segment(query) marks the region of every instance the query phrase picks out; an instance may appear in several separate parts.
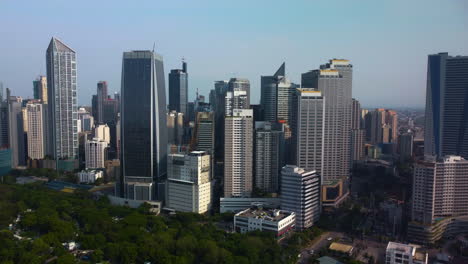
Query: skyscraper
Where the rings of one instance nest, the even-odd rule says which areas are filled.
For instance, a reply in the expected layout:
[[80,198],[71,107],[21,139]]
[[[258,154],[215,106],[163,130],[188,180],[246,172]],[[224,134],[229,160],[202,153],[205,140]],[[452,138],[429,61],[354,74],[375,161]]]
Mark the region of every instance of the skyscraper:
[[293,94],[299,86],[289,81],[285,75],[285,63],[283,63],[273,76],[261,76],[261,103],[263,110],[264,120],[272,122],[283,121],[288,122],[290,117],[290,107],[292,103]]
[[228,89],[228,81],[216,81],[214,85],[215,87],[215,103],[212,107],[215,115],[215,158],[220,161],[224,156],[224,129],[225,107],[225,101],[226,93]]
[[215,141],[215,131],[214,112],[198,112],[197,114],[195,128],[195,139],[194,143],[195,145],[194,149],[201,151],[206,151],[209,155],[214,155]]
[[44,119],[43,104],[35,102],[31,102],[26,105],[27,118],[28,124],[27,140],[28,150],[28,157],[31,159],[43,159],[45,154],[44,147],[45,138],[44,137]]
[[468,185],[468,161],[459,156],[446,156],[442,158],[427,158],[426,160],[417,162],[414,169],[413,180],[411,220],[408,226],[408,234],[411,241],[426,244],[435,242],[443,236],[453,236],[459,233],[467,230],[468,224],[468,192],[466,188]]
[[170,111],[167,115],[168,140],[169,145],[170,144],[179,145],[183,145],[184,127],[184,117],[183,113],[179,113],[175,111]]
[[99,139],[107,143],[108,144],[110,144],[111,140],[110,131],[109,127],[105,124],[100,124],[102,125],[98,125],[95,129],[94,137]]
[[232,115],[226,116],[225,119],[225,133],[224,150],[225,154],[224,161],[224,197],[248,197],[251,195],[253,180],[252,174],[253,152],[253,113],[251,109],[234,109]]
[[48,99],[47,94],[48,94],[47,89],[47,78],[44,76],[40,76],[34,81],[33,82],[33,91],[34,99],[39,99],[43,102],[42,103],[46,104],[48,103]]
[[10,91],[7,87],[8,113],[8,127],[9,147],[11,150],[12,160],[11,164],[13,168],[26,165],[26,152],[24,136],[24,128],[22,106],[22,98],[18,96],[10,96]]
[[283,165],[284,141],[283,125],[278,123],[272,123],[263,121],[261,122],[255,122],[255,128],[254,169],[255,187],[265,192],[274,193],[279,192],[279,180],[280,171]]
[[57,160],[68,159],[76,159],[78,154],[77,113],[77,70],[76,55],[75,51],[56,38],[52,38],[46,53],[47,71],[47,94],[49,108],[48,115],[48,122],[50,145],[48,149],[51,153],[47,153]]
[[366,116],[367,121],[366,124],[366,133],[371,144],[390,143],[397,143],[398,131],[398,125],[397,114],[395,111],[381,108],[379,108],[368,112]]
[[287,165],[282,168],[281,176],[281,209],[287,211],[294,212],[296,215],[296,229],[303,230],[310,227],[319,220],[321,211],[320,194],[320,176],[314,171],[310,171],[291,165]]
[[428,56],[427,77],[426,105],[425,124],[425,144],[424,149],[426,155],[435,155],[441,157],[445,155],[459,155],[468,160],[468,56],[449,56],[448,53],[440,53]]
[[169,110],[172,111],[180,112],[187,116],[188,92],[188,82],[187,63],[184,61],[182,61],[182,69],[173,69],[169,74]]
[[299,167],[309,171],[316,171],[320,176],[322,172],[324,164],[324,147],[325,149],[324,135],[325,125],[327,121],[325,115],[326,104],[325,99],[320,92],[310,88],[302,88],[296,90],[293,101],[292,118],[291,122],[293,129],[292,128],[293,147],[294,151],[292,153],[294,163]]
[[325,114],[323,165],[321,173],[324,187],[323,193],[327,201],[322,204],[335,206],[347,196],[348,192],[347,183],[350,170],[351,109],[352,101],[352,66],[348,60],[344,60],[332,59],[329,63],[320,66],[320,69],[307,72],[302,75],[302,87],[311,87],[321,92],[326,101]]
[[[243,109],[249,109],[250,107],[250,83],[248,79],[236,78],[232,78],[229,80],[228,87],[228,91],[233,92],[233,95],[236,96],[236,92],[241,91],[245,91],[245,94],[246,98],[243,102]],[[243,94],[244,96],[244,93],[240,93],[238,94]]]
[[123,53],[121,96],[122,94],[121,115],[121,163],[123,182],[123,193],[126,198],[140,200],[150,200],[163,199],[163,185],[157,186],[166,178],[167,152],[166,105],[163,57],[151,51],[132,51]]
[[364,150],[365,130],[361,128],[361,122],[362,124],[361,117],[361,107],[359,101],[353,98],[352,101],[352,108],[351,112],[352,116],[351,121],[351,162],[355,162],[364,158]]

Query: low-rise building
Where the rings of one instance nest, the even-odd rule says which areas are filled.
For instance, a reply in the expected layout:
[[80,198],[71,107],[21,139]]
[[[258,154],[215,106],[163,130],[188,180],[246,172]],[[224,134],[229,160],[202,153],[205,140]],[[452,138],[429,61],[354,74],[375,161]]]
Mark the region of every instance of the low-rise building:
[[102,178],[103,178],[103,171],[93,170],[84,170],[80,172],[79,171],[78,175],[80,183],[94,183],[97,179]]
[[259,204],[260,204],[264,207],[272,209],[276,209],[280,208],[281,198],[274,198],[252,197],[220,197],[220,213],[231,212],[238,212]]
[[333,242],[329,247],[329,249],[335,251],[343,253],[350,255],[352,254],[353,250],[353,246],[346,244],[335,242]]
[[276,209],[271,210],[264,209],[261,207],[255,207],[244,210],[238,213],[234,216],[234,227],[237,232],[244,233],[257,230],[262,231],[271,232],[275,234],[278,239],[282,239],[286,234],[294,229],[295,225],[295,213]]
[[428,253],[423,251],[418,245],[406,244],[399,243],[395,242],[389,242],[386,249],[386,256],[385,263],[388,264],[428,264]]

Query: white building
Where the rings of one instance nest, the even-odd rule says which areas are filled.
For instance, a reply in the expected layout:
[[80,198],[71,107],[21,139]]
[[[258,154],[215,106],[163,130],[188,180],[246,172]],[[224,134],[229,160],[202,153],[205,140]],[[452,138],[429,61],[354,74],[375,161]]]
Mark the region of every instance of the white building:
[[212,202],[212,185],[210,173],[211,172],[210,155],[203,151],[194,151],[188,154],[172,154],[168,155],[168,169],[167,167],[168,176],[166,190],[166,199],[167,207],[171,208],[177,211],[187,212],[204,213],[210,210]]
[[303,230],[312,226],[317,220],[318,222],[321,213],[320,194],[320,176],[314,171],[308,171],[293,165],[287,165],[282,168],[281,187],[281,209],[284,210],[294,212],[296,215],[296,229]]
[[100,168],[105,168],[105,157],[106,149],[108,145],[108,143],[97,138],[92,139],[94,140],[87,140],[85,144],[85,156],[86,168],[93,168],[91,169]]
[[237,232],[244,233],[257,230],[262,231],[270,232],[274,233],[278,240],[279,239],[283,238],[285,234],[293,230],[295,225],[295,213],[276,209],[270,210],[265,210],[260,207],[254,207],[242,211],[238,213],[234,216],[234,227]]
[[43,159],[45,154],[44,145],[44,116],[43,105],[40,103],[28,103],[26,106],[27,125],[28,129],[27,133],[28,151],[28,155],[30,159]]
[[428,264],[428,254],[422,251],[419,246],[415,245],[408,244],[404,244],[393,242],[389,242],[386,249],[386,257],[385,264]]
[[80,183],[94,183],[97,179],[102,178],[103,178],[103,171],[91,170],[84,170],[80,172],[79,171],[78,175]]
[[110,130],[107,124],[100,124],[102,125],[98,125],[95,129],[95,138],[97,138],[101,140],[102,141],[107,142],[107,144],[110,144]]

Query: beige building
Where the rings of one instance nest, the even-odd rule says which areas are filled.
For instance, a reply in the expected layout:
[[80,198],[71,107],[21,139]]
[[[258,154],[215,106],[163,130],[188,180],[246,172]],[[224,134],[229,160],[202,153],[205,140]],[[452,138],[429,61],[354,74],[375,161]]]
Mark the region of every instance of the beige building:
[[166,206],[177,211],[200,213],[205,213],[211,209],[212,201],[211,163],[210,155],[206,152],[202,151],[194,151],[187,154],[169,154],[167,170],[168,176],[166,187]]
[[110,130],[107,124],[102,124],[95,127],[95,138],[97,138],[107,143],[108,144],[110,144]]
[[249,197],[252,191],[253,179],[252,175],[253,173],[253,110],[249,109],[233,109],[232,115],[225,117],[225,138],[224,142],[225,146],[224,153],[224,197]]
[[45,154],[44,145],[44,116],[43,105],[40,103],[28,103],[25,109],[27,126],[28,128],[27,134],[28,150],[28,155],[30,159],[43,159]]

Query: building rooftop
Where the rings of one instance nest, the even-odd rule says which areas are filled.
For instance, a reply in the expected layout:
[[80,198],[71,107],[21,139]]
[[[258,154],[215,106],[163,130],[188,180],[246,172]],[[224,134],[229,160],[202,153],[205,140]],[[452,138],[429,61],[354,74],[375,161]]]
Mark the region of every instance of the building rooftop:
[[235,215],[235,216],[240,217],[263,219],[269,221],[275,222],[280,221],[294,213],[276,209],[264,209],[260,207],[253,207],[240,212]]
[[391,250],[395,250],[401,252],[405,254],[412,255],[414,254],[415,247],[411,245],[398,243],[396,242],[389,242],[387,246],[387,251]]
[[352,252],[353,248],[351,245],[344,244],[335,242],[332,242],[329,248],[331,250],[342,252],[344,253],[348,253],[348,254]]
[[327,256],[324,256],[317,259],[318,260],[320,264],[344,264],[332,258]]

